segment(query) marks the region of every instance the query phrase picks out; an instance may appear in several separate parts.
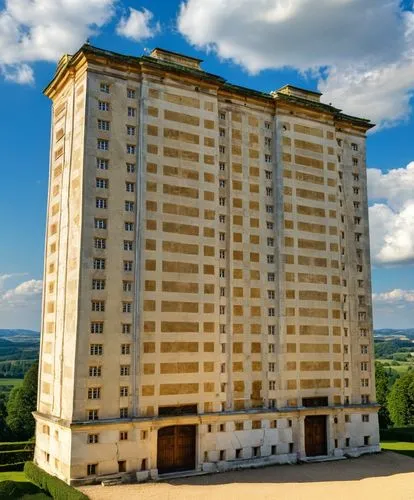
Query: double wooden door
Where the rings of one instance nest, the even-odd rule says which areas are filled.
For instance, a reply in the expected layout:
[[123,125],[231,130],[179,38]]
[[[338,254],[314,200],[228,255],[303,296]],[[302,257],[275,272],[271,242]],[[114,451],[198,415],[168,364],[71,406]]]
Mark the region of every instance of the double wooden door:
[[157,454],[157,467],[160,474],[164,473],[191,470],[195,468],[196,438],[196,426],[192,425],[182,425],[180,426],[170,426],[162,428],[158,430]]
[[327,416],[309,416],[305,417],[305,446],[306,456],[310,457],[313,456],[322,456],[327,454],[327,430],[326,426]]

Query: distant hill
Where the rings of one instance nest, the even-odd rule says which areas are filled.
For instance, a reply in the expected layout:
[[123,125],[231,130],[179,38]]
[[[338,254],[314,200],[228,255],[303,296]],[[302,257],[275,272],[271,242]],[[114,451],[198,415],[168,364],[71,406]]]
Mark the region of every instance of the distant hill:
[[31,365],[38,359],[39,353],[40,333],[32,330],[16,329],[0,329],[0,378],[22,378]]
[[6,339],[13,342],[40,341],[40,333],[36,331],[31,330],[19,329],[0,329],[0,339]]
[[414,340],[414,328],[409,328],[411,329],[378,329],[374,330],[374,336],[379,337],[406,337]]

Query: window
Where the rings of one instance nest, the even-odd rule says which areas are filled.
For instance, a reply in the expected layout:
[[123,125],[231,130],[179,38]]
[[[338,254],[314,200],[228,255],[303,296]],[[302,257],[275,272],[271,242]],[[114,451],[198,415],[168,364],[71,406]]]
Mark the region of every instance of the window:
[[97,147],[99,150],[103,150],[105,151],[109,150],[109,141],[107,140],[102,139],[98,139],[97,142]]
[[364,404],[369,404],[370,402],[370,400],[369,395],[361,395],[361,403]]
[[271,146],[271,142],[272,142],[270,137],[265,137],[264,142],[265,142],[265,146],[269,147]]
[[119,440],[122,441],[128,440],[128,432],[126,431],[120,431]]
[[360,202],[355,202],[354,200],[353,205],[355,209],[359,209],[360,207]]
[[120,397],[127,397],[129,393],[129,389],[128,386],[121,386],[120,389]]
[[219,162],[219,167],[220,171],[225,171],[225,163],[223,162]]
[[224,128],[220,128],[219,133],[220,137],[225,137],[226,133],[225,135],[225,130]]
[[136,115],[136,108],[132,107],[128,107],[127,113],[128,117],[135,117]]
[[265,171],[265,176],[267,180],[271,180],[272,178],[272,172],[268,170]]
[[271,127],[271,123],[267,121],[266,122],[265,120],[264,125],[266,129],[270,129]]
[[88,399],[100,399],[100,388],[98,387],[91,387],[93,388],[88,388]]
[[345,441],[345,447],[350,447],[350,438],[346,438]]
[[95,290],[104,290],[105,288],[105,280],[101,279],[93,279],[92,282],[92,289]]
[[271,335],[275,335],[275,325],[269,325],[268,328],[268,334]]
[[364,280],[358,280],[358,287],[363,287],[364,285]]
[[361,223],[361,217],[354,217],[354,222],[357,226],[358,225]]
[[109,84],[101,82],[100,85],[100,91],[105,93],[109,93],[110,91],[110,89]]
[[368,345],[362,345],[361,348],[361,354],[368,354]]
[[358,166],[358,160],[357,158],[353,158],[353,166],[356,167]]
[[87,467],[87,475],[95,475],[97,470],[97,464],[88,464]]
[[353,174],[353,180],[355,181],[359,181],[359,175],[357,174]]
[[220,112],[219,114],[219,118],[223,120],[225,120],[226,116],[227,115],[223,112]]
[[120,418],[128,418],[128,408],[120,408]]
[[135,145],[127,144],[126,150],[127,154],[135,154],[136,152],[136,147]]
[[97,270],[101,270],[105,269],[105,259],[95,258],[93,262],[93,268]]
[[96,187],[98,188],[107,189],[109,185],[109,183],[108,179],[98,178],[96,180]]
[[337,139],[337,143],[340,148],[342,145],[342,139]]
[[125,211],[132,212],[134,211],[135,203],[132,201],[125,201]]
[[94,247],[97,249],[105,249],[106,247],[106,239],[104,238],[95,238],[94,241]]
[[225,206],[225,199],[224,197],[220,197],[219,200],[219,205],[221,206]]
[[131,136],[135,136],[136,131],[136,127],[128,125],[127,126],[127,135]]
[[225,334],[226,332],[226,325],[222,324],[220,324],[220,332],[221,334]]
[[220,249],[219,253],[219,257],[224,259],[225,257],[225,251],[226,250]]
[[98,420],[99,418],[99,414],[97,409],[91,409],[93,410],[88,410],[87,416],[88,414],[88,420]]
[[96,163],[97,169],[106,170],[108,170],[109,166],[109,160],[100,158],[97,158],[97,162]]
[[225,180],[220,179],[219,182],[219,187],[224,188],[226,184]]
[[91,322],[90,331],[91,333],[96,334],[102,334],[104,330],[104,323],[102,322]]
[[368,371],[368,362],[361,362],[360,367],[361,371]]
[[99,101],[98,106],[99,110],[102,111],[109,111],[109,103],[104,101]]
[[105,219],[99,219],[95,218],[94,223],[95,221],[95,228],[98,229],[107,229],[107,220]]
[[268,308],[268,316],[270,317],[274,317],[275,315],[275,309],[273,308]]
[[344,345],[343,348],[344,346],[344,354],[348,354],[349,353],[349,349],[348,345]]
[[362,422],[366,423],[369,422],[369,416],[368,414],[364,414],[360,417],[362,417]]
[[369,387],[369,379],[365,378],[361,379],[361,387]]
[[127,173],[134,173],[135,171],[135,164],[130,163],[126,163],[126,167]]
[[224,278],[225,276],[225,270],[224,268],[220,268],[219,271],[219,277],[220,277]]
[[101,377],[101,367],[99,366],[90,366],[89,369],[89,377]]
[[337,158],[337,159],[340,164],[342,160],[341,155],[338,155]]
[[360,330],[360,335],[364,337],[365,337],[369,334],[368,333],[367,329],[363,328],[361,329]]
[[274,245],[274,239],[272,238],[267,238],[267,246],[273,247]]
[[367,320],[366,319],[366,312],[359,312],[358,315],[358,320],[363,321]]
[[265,154],[265,161],[266,163],[270,163],[272,162],[272,158],[271,155],[267,154]]
[[130,98],[134,98],[136,97],[136,93],[135,89],[128,88],[127,91],[127,97]]
[[102,120],[98,119],[98,128],[99,130],[108,131],[110,130],[110,122],[107,120]]
[[269,344],[268,348],[268,352],[270,353],[274,353],[275,351],[275,344]]
[[219,314],[224,315],[225,313],[225,307],[224,305],[220,305],[219,308]]
[[133,283],[130,281],[123,281],[123,291],[126,292],[131,292],[133,288]]
[[260,446],[257,446],[252,448],[252,456],[255,458],[260,457]]
[[355,143],[353,143],[351,144],[352,150],[357,151],[358,151],[358,145]]
[[123,249],[126,251],[132,251],[133,249],[133,242],[129,240],[124,240],[123,245]]
[[271,362],[273,363],[269,363],[268,366],[268,371],[271,372],[275,372],[275,363]]
[[130,302],[123,302],[122,305],[122,309],[123,313],[131,313],[132,311],[132,303]]
[[105,301],[92,301],[91,305],[92,311],[99,312],[104,312],[105,310]]
[[220,232],[219,235],[219,240],[221,241],[225,241],[225,234],[224,232]]
[[269,273],[267,274],[268,278],[268,281],[273,282],[275,281],[275,274],[273,273]]
[[219,215],[219,222],[221,223],[225,223],[225,215]]
[[126,222],[125,221],[124,226],[125,231],[134,231],[134,223],[130,222]]
[[220,287],[220,296],[224,297],[225,295],[225,289],[224,287]]
[[225,153],[225,146],[221,145],[219,147],[219,152],[221,153]]
[[88,434],[87,439],[87,443],[90,444],[95,444],[99,442],[98,434]]
[[359,194],[359,188],[357,187],[353,187],[353,193],[357,195]]
[[274,213],[274,209],[273,205],[266,205],[266,212],[269,213]]
[[226,369],[226,364],[224,363],[222,363],[220,367],[221,373],[225,373]]
[[274,255],[267,255],[267,263],[269,264],[273,264],[274,262]]
[[124,271],[132,271],[133,265],[133,261],[124,261],[124,265],[123,268],[124,266]]
[[124,355],[129,355],[130,353],[130,344],[121,344],[121,354]]
[[272,381],[269,381],[269,390],[275,390],[276,388],[276,382],[274,380],[270,380]]
[[266,222],[267,229],[272,230],[273,230],[274,226],[274,223],[269,221]]
[[122,324],[122,333],[125,334],[130,334],[131,332],[131,324]]
[[123,376],[129,376],[130,374],[130,365],[121,365],[120,368],[120,375]]
[[344,371],[349,371],[349,364],[350,363],[346,362],[344,364]]
[[90,344],[90,355],[102,355],[103,353],[103,344]]
[[107,199],[103,198],[96,198],[96,208],[105,209],[107,208]]
[[350,416],[351,415],[347,414],[345,416],[345,423],[350,423],[351,419],[350,420]]
[[268,299],[275,299],[275,291],[273,290],[269,290],[267,291],[268,297]]

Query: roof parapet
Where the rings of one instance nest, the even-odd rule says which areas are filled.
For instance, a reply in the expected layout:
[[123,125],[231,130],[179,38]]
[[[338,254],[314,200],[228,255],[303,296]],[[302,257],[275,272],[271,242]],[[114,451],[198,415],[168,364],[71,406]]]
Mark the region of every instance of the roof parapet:
[[203,60],[196,58],[180,54],[160,48],[154,48],[148,56],[162,61],[177,64],[183,66],[201,71],[203,71],[200,64]]
[[270,93],[273,95],[280,93],[285,94],[292,97],[297,97],[315,102],[320,103],[320,98],[322,94],[319,92],[312,91],[307,89],[305,89],[288,84],[284,86],[276,91]]

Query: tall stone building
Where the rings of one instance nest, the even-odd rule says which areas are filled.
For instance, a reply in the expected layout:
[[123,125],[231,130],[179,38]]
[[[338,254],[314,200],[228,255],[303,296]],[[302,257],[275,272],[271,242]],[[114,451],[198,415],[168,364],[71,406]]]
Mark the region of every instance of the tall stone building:
[[121,473],[142,479],[180,470],[216,471],[255,464],[292,462],[316,456],[358,455],[379,450],[373,358],[371,290],[365,151],[365,132],[374,125],[320,102],[320,94],[288,85],[269,94],[234,85],[200,68],[200,60],[160,49],[142,57],[130,57],[85,45],[73,56],[63,56],[45,93],[53,102],[38,407],[36,414],[36,463],[72,484]]

